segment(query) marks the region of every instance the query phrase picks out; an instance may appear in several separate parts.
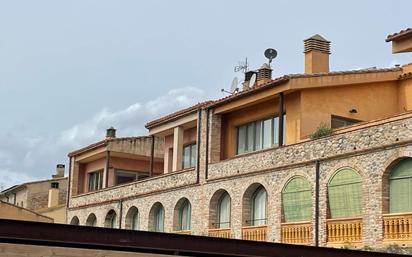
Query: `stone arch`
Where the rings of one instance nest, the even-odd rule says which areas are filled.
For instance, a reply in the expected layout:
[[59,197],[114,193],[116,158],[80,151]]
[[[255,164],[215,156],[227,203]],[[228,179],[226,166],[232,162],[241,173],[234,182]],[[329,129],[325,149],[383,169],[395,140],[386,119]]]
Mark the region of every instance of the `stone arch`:
[[80,223],[79,218],[77,216],[73,216],[70,222],[70,225],[79,225]]
[[[343,167],[333,172],[329,178],[327,184],[327,195],[328,211],[327,216],[330,218],[338,218],[358,216],[363,216],[363,203],[364,199],[363,184],[364,179],[358,171],[350,167]],[[342,199],[346,198],[345,201]]]
[[165,228],[165,222],[164,224],[165,218],[165,211],[164,206],[159,202],[155,202],[157,203],[154,203],[149,213],[149,220],[148,229],[149,231],[164,232]]
[[231,217],[232,209],[231,211],[232,203],[232,199],[230,195],[227,191],[223,189],[220,189],[215,192],[211,198],[209,205],[209,228],[219,228],[223,224],[219,224],[219,206],[223,199],[224,201],[225,197],[228,197],[230,202],[229,204],[230,206],[229,221],[229,228],[231,225]]
[[[255,223],[261,223],[266,224],[267,214],[268,196],[266,188],[260,183],[254,183],[250,185],[249,186],[245,191],[242,198],[242,225],[244,226],[248,226],[255,225]],[[265,216],[264,221],[260,220],[261,219],[255,221],[255,219],[253,216],[252,210],[253,206],[253,202],[258,193],[264,193],[265,201]]]
[[[396,194],[396,191],[391,190],[401,190],[406,185],[402,183],[410,183],[409,177],[405,177],[406,173],[411,170],[408,168],[404,169],[406,167],[410,167],[412,162],[412,157],[406,156],[401,156],[391,161],[386,168],[382,178],[382,194],[383,204],[382,202],[383,209],[383,213],[389,213],[410,212],[409,208],[409,201],[405,202],[397,207],[403,207],[401,208],[394,208],[396,206],[391,203],[391,194]],[[401,180],[399,180],[399,172],[403,169],[403,175],[401,176]],[[390,189],[392,185],[393,189]],[[401,195],[405,196],[404,194]]]
[[125,217],[125,229],[135,230],[139,230],[140,228],[140,219],[139,215],[140,215],[138,210],[137,207],[133,206],[129,208]]
[[283,185],[281,193],[281,202],[282,222],[295,222],[302,221],[311,220],[312,214],[312,209],[313,187],[312,185],[306,176],[294,175],[289,177],[285,184]]
[[90,213],[87,218],[86,221],[86,226],[96,227],[97,225],[97,219],[95,214],[94,213]]
[[110,209],[106,215],[104,223],[104,227],[109,228],[118,228],[118,218],[116,213],[112,208],[111,211]]
[[192,208],[191,203],[186,197],[181,197],[178,201],[175,206],[174,210],[173,221],[173,231],[190,230],[191,228],[191,212]]

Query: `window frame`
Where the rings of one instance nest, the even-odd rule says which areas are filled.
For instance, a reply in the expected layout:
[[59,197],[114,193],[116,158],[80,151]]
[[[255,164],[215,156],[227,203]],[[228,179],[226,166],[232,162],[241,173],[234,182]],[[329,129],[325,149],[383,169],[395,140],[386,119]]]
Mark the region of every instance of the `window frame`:
[[[182,169],[188,169],[193,168],[196,166],[197,160],[197,142],[190,142],[192,143],[185,144],[183,145],[182,158]],[[189,165],[187,168],[185,165],[185,149],[188,148],[189,146],[189,157],[188,155],[189,161]]]
[[[103,179],[104,171],[105,170],[101,169],[99,170],[98,170],[91,172],[88,173],[88,192],[91,192],[101,190],[103,187]],[[92,177],[93,177],[98,174],[97,179],[97,181],[94,181],[95,185],[94,185],[92,189],[92,187],[91,180],[92,182]],[[94,177],[93,180],[95,180]]]
[[[331,124],[331,128],[333,129],[337,129],[349,126],[357,123],[362,122],[361,120],[350,118],[342,116],[336,115],[331,115],[331,120],[330,118]],[[337,127],[333,127],[333,119],[337,119],[345,123],[345,125]],[[349,123],[351,124],[346,124]]]

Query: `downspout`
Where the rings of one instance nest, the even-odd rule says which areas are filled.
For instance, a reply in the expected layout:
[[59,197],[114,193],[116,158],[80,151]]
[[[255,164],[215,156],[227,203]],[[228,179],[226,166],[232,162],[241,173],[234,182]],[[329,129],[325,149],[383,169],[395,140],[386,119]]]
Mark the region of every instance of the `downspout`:
[[71,175],[72,169],[71,171],[72,167],[72,157],[69,157],[69,166],[68,183],[67,202],[66,200],[67,204],[67,209],[69,206],[69,200],[71,196]]
[[320,162],[321,161],[317,160],[315,162],[316,171],[315,180],[316,180],[315,185],[315,246],[319,247],[319,193],[320,187],[319,183],[320,177]]
[[279,146],[282,146],[284,143],[283,135],[284,125],[284,118],[283,120],[284,114],[284,95],[282,91],[280,94],[279,92],[279,98],[278,115],[279,119],[278,136]]
[[119,202],[120,207],[119,214],[119,229],[120,229],[122,228],[121,223],[122,225],[122,221],[123,205],[123,199],[120,199]]
[[200,157],[200,152],[201,146],[200,148],[201,140],[201,119],[202,109],[199,109],[198,112],[198,120],[197,137],[197,153],[196,166],[197,174],[196,183],[198,184],[200,181],[200,161],[199,163]]
[[109,171],[110,163],[110,151],[107,151],[106,154],[106,168],[105,166],[106,170],[105,179],[106,180],[105,183],[105,188],[108,188]]
[[205,149],[206,147],[205,156],[205,179],[208,179],[208,165],[209,157],[208,159],[209,153],[209,123],[210,117],[209,119],[210,108],[206,109],[206,136]]

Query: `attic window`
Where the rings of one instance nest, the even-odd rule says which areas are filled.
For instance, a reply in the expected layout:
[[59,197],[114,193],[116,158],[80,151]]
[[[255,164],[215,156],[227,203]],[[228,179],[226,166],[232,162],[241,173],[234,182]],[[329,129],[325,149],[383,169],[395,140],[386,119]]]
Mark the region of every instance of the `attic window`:
[[59,183],[57,182],[52,182],[51,184],[51,188],[58,189],[59,187]]
[[332,115],[331,118],[331,128],[334,129],[347,126],[360,122],[360,120],[353,119],[339,116]]

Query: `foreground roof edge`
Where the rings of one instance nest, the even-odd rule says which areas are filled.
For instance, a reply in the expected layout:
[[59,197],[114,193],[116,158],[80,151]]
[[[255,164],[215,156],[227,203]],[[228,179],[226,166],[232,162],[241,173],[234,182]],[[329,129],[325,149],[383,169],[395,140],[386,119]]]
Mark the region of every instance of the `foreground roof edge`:
[[398,32],[388,35],[386,39],[384,40],[387,42],[394,41],[403,37],[410,36],[412,36],[412,28],[407,28]]

